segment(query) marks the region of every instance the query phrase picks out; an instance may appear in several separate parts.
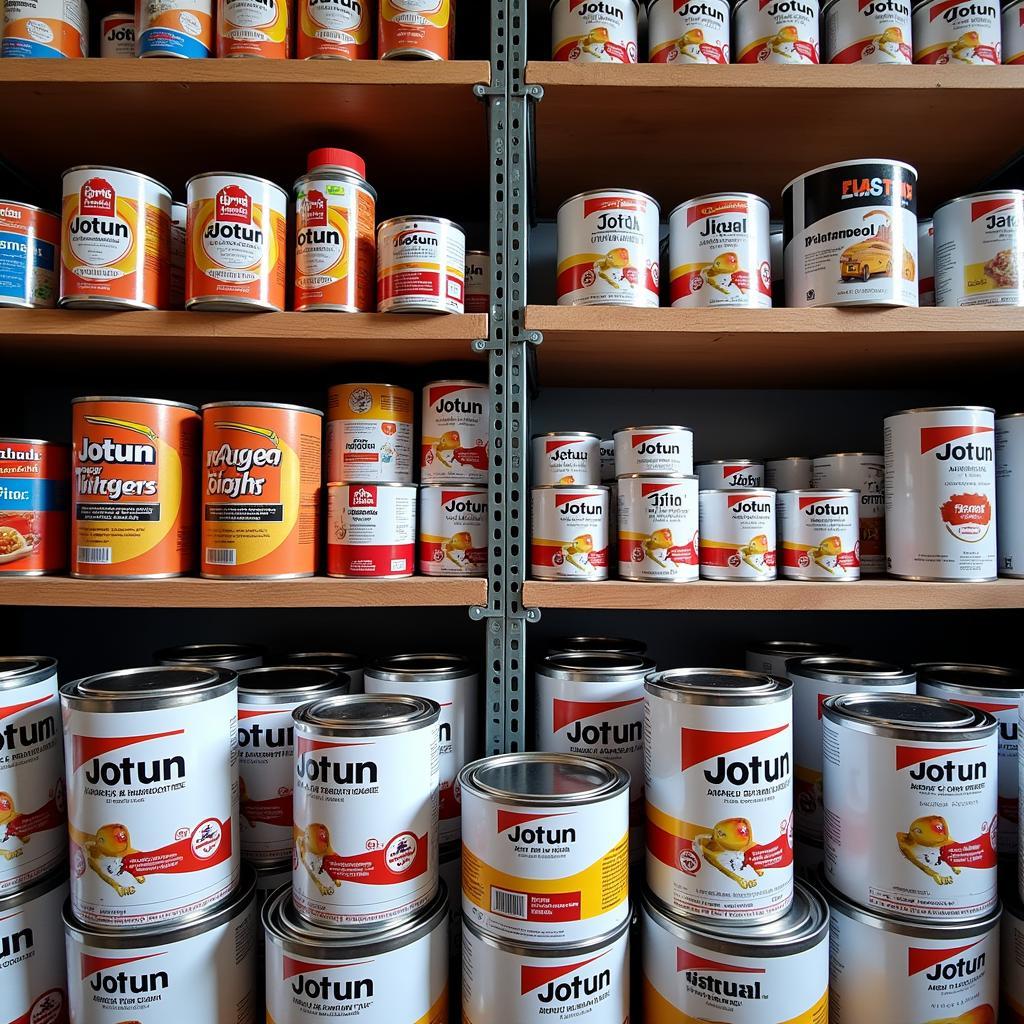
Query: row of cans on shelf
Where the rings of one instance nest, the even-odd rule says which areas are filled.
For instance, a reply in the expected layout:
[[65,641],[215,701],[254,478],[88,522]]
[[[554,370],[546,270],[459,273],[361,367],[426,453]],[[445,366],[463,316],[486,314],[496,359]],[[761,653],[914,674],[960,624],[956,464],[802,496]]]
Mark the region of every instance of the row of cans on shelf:
[[551,0],[552,58],[558,62],[634,64],[639,60],[638,16],[642,5],[647,9],[648,61],[673,65],[726,64],[730,63],[799,65],[868,63],[872,64],[991,65],[1024,63],[1024,1],[1003,0],[1001,13],[999,3],[928,0],[865,3],[858,0],[708,0],[624,0],[584,2],[577,0]]
[[[100,21],[100,57],[252,58],[371,59],[378,53],[381,60],[448,60],[453,54],[455,0],[380,0],[376,19],[372,0],[344,0],[332,3],[321,0],[268,0],[257,5],[240,0],[138,0],[104,14]],[[89,11],[87,0],[5,0],[0,57],[43,58],[83,58],[89,56]]]
[[[457,313],[489,310],[489,260],[486,252],[467,251],[464,229],[443,217],[403,216],[376,223],[376,190],[367,182],[365,162],[354,152],[331,148],[314,150],[294,188],[294,215],[289,231],[287,193],[271,181],[247,174],[215,173],[197,175],[187,183],[187,203],[173,202],[170,190],[146,174],[105,166],[80,166],[64,172],[61,216],[17,201],[0,201],[0,237],[7,257],[0,269],[0,306],[141,309],[179,308],[251,312],[284,310],[289,293],[293,310],[305,311]],[[295,257],[291,285],[287,284],[290,253]]]
[[784,220],[775,253],[769,207],[763,198],[749,193],[721,193],[698,197],[678,205],[669,216],[667,255],[668,286],[661,288],[659,204],[653,197],[631,189],[599,189],[566,199],[557,213],[557,300],[559,305],[617,305],[657,307],[663,291],[672,307],[772,307],[773,282],[783,278],[786,307],[1024,305],[1024,190],[995,190],[952,199],[937,208],[932,220],[917,220],[917,171],[899,160],[867,159],[822,166],[791,181],[783,191]]

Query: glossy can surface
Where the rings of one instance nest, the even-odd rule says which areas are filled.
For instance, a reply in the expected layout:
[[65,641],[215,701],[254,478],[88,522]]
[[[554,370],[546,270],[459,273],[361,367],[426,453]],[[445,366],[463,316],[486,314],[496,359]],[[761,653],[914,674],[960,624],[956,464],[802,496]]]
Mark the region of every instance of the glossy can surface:
[[53,214],[28,204],[0,199],[0,307],[51,308],[56,305],[58,295],[59,253],[61,233],[60,219]]
[[70,450],[68,446],[40,440],[0,438],[0,577],[59,573],[68,567],[68,486],[70,475]]

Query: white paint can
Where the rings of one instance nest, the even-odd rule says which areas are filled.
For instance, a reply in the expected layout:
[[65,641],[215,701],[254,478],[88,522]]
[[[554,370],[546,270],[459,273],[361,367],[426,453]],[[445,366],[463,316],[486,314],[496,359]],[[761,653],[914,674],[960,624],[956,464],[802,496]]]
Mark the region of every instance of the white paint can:
[[646,474],[620,477],[618,481],[618,570],[621,578],[636,581],[686,583],[699,578],[699,518],[697,478],[693,476],[676,476]]
[[[1019,65],[1024,64],[1024,0],[1012,0],[1002,6],[1001,33],[1003,63],[1007,65]],[[1020,1009],[1020,1013],[1024,1014],[1024,1009]]]
[[787,307],[826,307],[851,305],[918,306],[917,235],[917,172],[911,165],[887,159],[868,158],[818,167],[792,180],[784,189],[785,290]]
[[798,842],[809,840],[814,843],[822,843],[824,827],[822,797],[822,706],[825,699],[836,694],[866,692],[882,694],[917,692],[915,672],[884,662],[834,656],[797,658],[789,662],[787,671],[794,688],[795,823]]
[[846,652],[838,645],[800,640],[769,640],[749,645],[745,652],[745,666],[747,670],[766,674],[782,678],[788,678],[788,663],[794,659],[815,657],[840,656]]
[[733,21],[732,32],[736,63],[751,64],[814,65],[820,62],[819,0],[739,0],[733,7]]
[[725,0],[647,0],[649,63],[683,64],[728,64],[730,60],[730,4]]
[[409,694],[433,700],[441,708],[437,725],[439,760],[439,842],[443,845],[458,841],[461,834],[461,801],[456,781],[461,768],[478,757],[480,728],[479,696],[480,682],[478,671],[463,656],[447,653],[395,655],[379,659],[366,666],[364,684],[367,693]]
[[418,548],[419,573],[428,576],[478,577],[486,575],[488,560],[488,489],[484,486],[449,484],[421,485]]
[[489,935],[467,918],[463,922],[463,1024],[540,1024],[544,1022],[584,1021],[588,1024],[622,1024],[630,1019],[630,963],[629,920],[624,921],[611,933],[580,942],[560,944],[524,943]]
[[1000,305],[1024,306],[1024,190],[1007,189],[974,194],[951,200],[938,208],[934,216],[935,241],[934,252],[935,302],[938,306]]
[[919,307],[935,307],[934,236],[934,222],[932,218],[918,220],[919,295]]
[[700,578],[718,580],[767,581],[776,580],[776,494],[773,488],[754,490],[703,490],[699,491]]
[[534,435],[531,440],[532,477],[536,486],[550,486],[571,484],[584,485],[601,483],[601,463],[600,440],[596,434],[573,431],[564,431]]
[[414,398],[411,390],[388,383],[348,383],[329,388],[326,431],[327,443],[326,480],[330,482],[411,482],[413,477],[413,418]]
[[923,0],[913,8],[913,34],[914,64],[997,65],[1001,63],[1001,33],[999,4],[970,0]]
[[488,313],[490,309],[490,257],[488,252],[477,250],[466,250],[465,305],[466,313]]
[[997,518],[997,546],[999,575],[1019,578],[1024,576],[1024,413],[997,416],[995,435],[996,459],[996,495],[999,514]]
[[858,491],[860,495],[859,525],[860,535],[860,556],[862,573],[881,574],[885,572],[885,466],[883,454],[856,452],[832,454],[814,459],[811,489],[846,488]]
[[67,859],[66,805],[61,711],[58,693],[57,660],[48,657],[26,656],[0,656],[0,896],[22,889],[46,875]]
[[610,439],[600,441],[599,449],[600,459],[600,482],[605,483],[613,483],[616,477],[615,468],[615,453],[614,440]]
[[162,665],[185,665],[193,667],[211,667],[236,671],[263,666],[267,651],[259,645],[228,643],[190,643],[167,648],[157,651],[154,656],[155,663]]
[[792,904],[786,915],[777,921],[723,929],[674,915],[646,893],[641,904],[640,920],[643,948],[644,1021],[653,1024],[712,1020],[737,1024],[759,1024],[766,1021],[817,1024],[828,1016],[829,908],[814,888],[797,880]]
[[826,62],[834,64],[911,64],[913,56],[911,46],[911,4],[906,0],[827,0],[822,10],[824,29],[824,54]]
[[859,492],[851,489],[835,488],[785,491],[777,493],[781,577],[789,579],[832,582],[854,582],[860,579]]
[[331,651],[296,651],[286,653],[280,660],[280,664],[310,666],[327,668],[337,673],[342,674],[348,678],[349,693],[363,693],[363,663],[361,658],[351,653]]
[[438,880],[439,706],[431,700],[410,695],[360,694],[321,699],[301,706],[294,712],[295,750],[293,884],[295,907],[310,923],[329,928],[365,927],[412,916],[434,898]]
[[690,428],[677,425],[624,426],[614,432],[614,477],[618,477],[639,474],[662,474],[676,476],[690,476],[693,472],[693,434]]
[[629,775],[619,766],[592,758],[558,753],[518,753],[489,757],[466,766],[460,774],[463,810],[463,912],[471,923],[492,936],[554,945],[596,939],[629,919],[628,874]]
[[163,666],[123,670],[91,676],[64,685],[60,691],[64,722],[71,866],[71,907],[75,917],[85,925],[116,929],[162,929],[175,922],[194,919],[229,896],[238,884],[240,865],[238,809],[237,678],[233,671],[201,667]]
[[[557,305],[619,305],[655,308],[659,305],[659,204],[643,192],[625,189],[606,189],[582,193],[563,202],[557,211]],[[622,0],[627,5],[634,0]]]
[[1001,955],[1000,990],[1003,1013],[1009,1015],[1010,1024],[1024,1020],[1024,908],[1017,893],[1008,887],[1003,893],[1000,942]]
[[422,389],[420,460],[420,478],[422,483],[487,483],[489,460],[488,454],[490,400],[487,385],[472,380],[443,380],[429,383]]
[[440,847],[439,878],[447,893],[448,931],[450,955],[449,960],[449,983],[455,993],[460,993],[462,980],[462,926],[461,889],[461,841]]
[[813,458],[805,456],[789,456],[776,459],[767,460],[764,465],[764,487],[777,490],[809,489],[812,485],[811,478]]
[[739,670],[688,668],[654,673],[647,676],[644,732],[647,815],[646,877],[651,892],[671,913],[729,925],[778,919],[786,914],[793,899],[792,800],[792,684],[787,680]]
[[865,907],[910,920],[957,921],[986,914],[996,907],[997,740],[995,719],[987,713],[934,698],[905,694],[846,693],[828,698],[823,705],[823,789],[827,880],[846,897]]
[[759,488],[763,487],[764,471],[763,463],[748,459],[720,459],[703,461],[697,464],[696,469],[700,490],[744,489]]
[[909,579],[979,581],[997,578],[995,446],[994,410],[977,406],[950,406],[906,410],[887,417],[884,424],[887,568],[890,574]]
[[551,0],[550,9],[552,24],[552,60],[563,62],[636,64],[638,57],[638,28],[639,0]]
[[533,579],[602,581],[608,578],[609,539],[608,530],[609,494],[606,486],[551,486],[533,488],[531,492],[532,524],[530,571]]
[[747,193],[722,193],[698,197],[678,205],[669,217],[670,304],[674,307],[728,307],[771,308],[770,213],[768,203],[759,196]]
[[336,577],[395,578],[412,576],[415,570],[416,518],[418,488],[413,484],[387,483],[329,483],[327,487],[327,575]]
[[383,221],[377,227],[377,312],[449,313],[464,314],[465,260],[465,234],[460,226],[445,218],[425,216],[402,216]]

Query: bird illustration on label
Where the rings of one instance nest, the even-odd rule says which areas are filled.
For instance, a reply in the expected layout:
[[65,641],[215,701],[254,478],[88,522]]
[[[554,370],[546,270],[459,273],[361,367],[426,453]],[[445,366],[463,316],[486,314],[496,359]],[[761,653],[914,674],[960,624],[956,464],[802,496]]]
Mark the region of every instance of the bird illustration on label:
[[[948,823],[944,817],[939,815],[928,815],[914,819],[908,832],[897,832],[896,836],[900,853],[920,870],[929,876],[938,886],[951,885],[964,867],[979,868],[990,868],[996,865],[996,856],[991,840],[991,830],[987,830],[975,840],[967,843],[959,843],[950,836]],[[953,874],[944,874],[939,871],[947,869]]]
[[66,816],[63,781],[59,781],[49,793],[47,802],[37,810],[19,813],[12,794],[0,791],[0,825],[4,831],[0,838],[0,855],[6,862],[23,855],[25,845],[29,842],[33,834],[49,830],[63,825]]

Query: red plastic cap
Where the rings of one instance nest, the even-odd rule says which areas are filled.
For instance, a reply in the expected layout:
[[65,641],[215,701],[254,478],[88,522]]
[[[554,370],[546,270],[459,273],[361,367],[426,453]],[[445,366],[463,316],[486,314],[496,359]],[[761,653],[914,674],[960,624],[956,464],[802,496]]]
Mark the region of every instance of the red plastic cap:
[[312,151],[309,155],[307,162],[307,173],[318,167],[325,166],[340,166],[351,170],[365,179],[366,171],[365,161],[356,153],[338,148],[323,148]]

